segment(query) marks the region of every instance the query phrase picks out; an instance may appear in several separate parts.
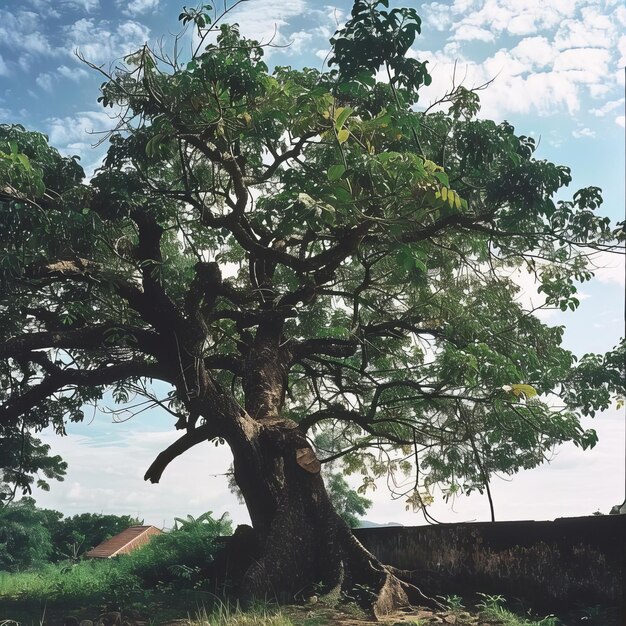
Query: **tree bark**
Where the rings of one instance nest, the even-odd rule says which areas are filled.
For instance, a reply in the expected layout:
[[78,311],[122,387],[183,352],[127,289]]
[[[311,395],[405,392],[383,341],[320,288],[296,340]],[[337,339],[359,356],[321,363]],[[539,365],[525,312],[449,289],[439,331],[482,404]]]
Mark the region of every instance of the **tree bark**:
[[[341,592],[368,607],[377,618],[386,615],[409,603],[409,595],[417,589],[399,579],[390,568],[383,565],[356,540],[345,523],[334,510],[325,489],[317,459],[305,437],[293,421],[279,418],[268,418],[260,422],[250,419],[237,443],[230,441],[234,456],[235,479],[242,492],[252,520],[253,531],[239,530],[234,537],[234,543],[244,534],[248,552],[253,551],[252,562],[245,567],[231,565],[231,572],[238,570],[242,577],[237,583],[240,597],[245,601],[258,598],[292,602],[314,594],[331,594],[339,599]],[[255,549],[250,548],[251,533],[254,538]]]

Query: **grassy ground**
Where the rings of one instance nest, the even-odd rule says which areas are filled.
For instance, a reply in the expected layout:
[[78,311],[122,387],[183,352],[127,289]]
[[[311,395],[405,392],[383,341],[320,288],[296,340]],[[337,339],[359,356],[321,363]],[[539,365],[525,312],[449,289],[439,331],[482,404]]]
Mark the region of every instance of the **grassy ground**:
[[[123,615],[129,617],[130,626],[155,626],[159,624],[205,626],[361,626],[372,621],[352,603],[330,608],[322,602],[300,606],[280,607],[268,603],[243,612],[236,606],[221,603],[212,589],[193,588],[193,579],[176,579],[145,590],[140,579],[121,561],[83,561],[73,566],[48,566],[39,571],[14,574],[0,573],[0,626],[14,626],[9,620],[28,626],[61,626],[66,616],[95,621],[102,612],[123,608]],[[603,607],[589,607],[562,621],[553,616],[540,617],[521,616],[510,611],[502,597],[480,594],[470,612],[465,609],[462,599],[456,596],[439,597],[446,611],[415,610],[391,616],[385,623],[390,626],[426,626],[431,624],[465,626],[609,626],[617,622]]]

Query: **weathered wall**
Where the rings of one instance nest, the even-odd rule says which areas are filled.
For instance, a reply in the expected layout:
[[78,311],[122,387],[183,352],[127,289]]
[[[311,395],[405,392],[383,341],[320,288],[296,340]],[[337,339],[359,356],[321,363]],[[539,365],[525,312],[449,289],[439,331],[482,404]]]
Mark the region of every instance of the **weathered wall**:
[[551,608],[595,605],[622,606],[626,557],[626,514],[558,519],[554,521],[526,521],[447,524],[416,527],[390,527],[355,530],[355,535],[366,547],[384,562],[405,570],[416,570],[416,579],[433,592],[444,588],[447,594],[465,595],[480,592],[530,600],[537,607],[546,606]]

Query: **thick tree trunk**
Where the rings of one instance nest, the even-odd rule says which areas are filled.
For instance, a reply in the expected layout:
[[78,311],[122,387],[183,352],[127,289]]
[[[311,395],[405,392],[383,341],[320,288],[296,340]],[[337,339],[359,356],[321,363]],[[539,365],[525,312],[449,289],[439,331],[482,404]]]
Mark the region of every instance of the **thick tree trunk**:
[[[225,436],[233,453],[235,479],[244,497],[252,522],[253,529],[237,529],[229,552],[239,555],[239,562],[229,564],[229,572],[244,599],[265,598],[293,601],[314,593],[335,594],[338,600],[342,591],[354,598],[355,590],[362,604],[367,604],[376,616],[385,615],[409,603],[407,592],[415,588],[403,582],[358,543],[329,500],[320,472],[321,466],[304,434],[295,422],[281,417],[287,381],[287,365],[291,356],[282,335],[282,318],[260,324],[242,369],[242,385],[245,397],[245,411],[233,410]],[[241,557],[248,556],[248,563],[242,566]]]
[[253,524],[253,530],[244,533],[240,528],[233,541],[245,536],[246,550],[254,552],[252,562],[245,568],[239,567],[239,592],[244,599],[265,598],[293,601],[317,593],[327,593],[339,596],[341,591],[368,606],[376,616],[385,615],[409,603],[409,596],[415,588],[396,577],[390,568],[383,565],[354,538],[350,530],[334,510],[326,492],[319,470],[320,466],[306,439],[295,423],[289,420],[269,418],[260,422],[251,420],[245,435],[239,439],[239,445],[233,445],[235,478],[244,496]]

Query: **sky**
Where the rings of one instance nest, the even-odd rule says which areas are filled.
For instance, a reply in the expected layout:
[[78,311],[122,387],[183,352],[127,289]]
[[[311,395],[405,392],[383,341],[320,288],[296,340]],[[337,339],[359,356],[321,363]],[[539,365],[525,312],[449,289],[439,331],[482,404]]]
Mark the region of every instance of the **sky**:
[[[434,82],[421,92],[420,106],[427,107],[456,80],[471,88],[492,81],[481,93],[481,117],[511,122],[519,133],[534,136],[539,142],[538,157],[572,167],[571,193],[589,184],[603,188],[605,202],[600,212],[617,221],[624,218],[624,75],[626,63],[626,8],[620,0],[462,0],[417,3],[405,0],[404,5],[416,7],[422,18],[422,33],[409,53],[427,62]],[[182,0],[0,0],[0,123],[16,123],[47,133],[51,143],[67,155],[79,155],[86,171],[91,174],[101,162],[106,146],[92,147],[114,123],[97,102],[102,76],[78,59],[78,53],[95,65],[109,68],[128,53],[178,32]],[[171,418],[156,411],[145,412],[122,424],[114,423],[107,412],[98,411],[61,438],[44,432],[41,437],[70,463],[66,481],[52,484],[51,492],[34,492],[37,504],[71,514],[85,511],[137,515],[148,523],[171,526],[174,517],[205,512],[228,513],[237,524],[249,521],[245,510],[228,490],[226,475],[231,461],[227,448],[204,444],[172,463],[158,486],[143,482],[143,474],[156,455],[176,438]],[[600,440],[595,450],[584,452],[570,445],[556,449],[551,463],[506,479],[495,477],[492,482],[496,519],[548,519],[605,512],[625,499],[625,414],[613,407],[584,424],[597,429]],[[345,0],[332,5],[312,0],[247,0],[230,13],[245,35],[273,44],[266,49],[267,64],[322,68],[329,49],[328,39],[349,14],[351,3]],[[547,323],[566,326],[565,345],[577,355],[608,350],[616,344],[624,329],[624,260],[603,253],[595,259],[598,268],[594,280],[581,286],[581,305],[575,313],[545,311],[540,315]],[[429,512],[443,522],[482,521],[490,519],[487,498],[477,495],[446,504],[438,497]],[[366,518],[379,523],[423,524],[423,516],[406,510],[403,500],[392,501],[383,483],[370,497],[375,501]],[[527,298],[538,302],[532,284],[525,284]]]

